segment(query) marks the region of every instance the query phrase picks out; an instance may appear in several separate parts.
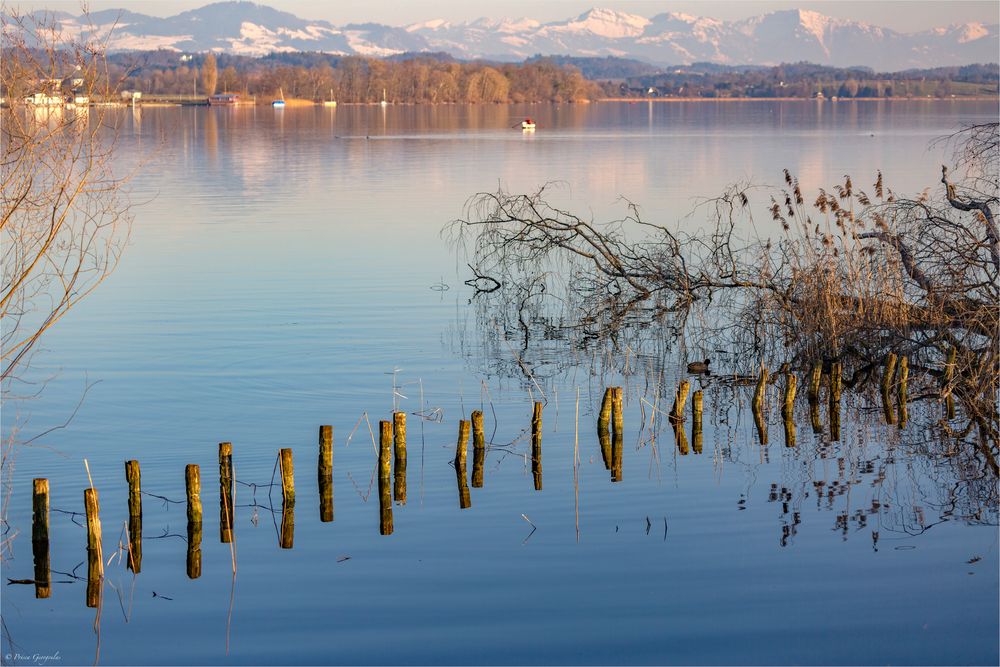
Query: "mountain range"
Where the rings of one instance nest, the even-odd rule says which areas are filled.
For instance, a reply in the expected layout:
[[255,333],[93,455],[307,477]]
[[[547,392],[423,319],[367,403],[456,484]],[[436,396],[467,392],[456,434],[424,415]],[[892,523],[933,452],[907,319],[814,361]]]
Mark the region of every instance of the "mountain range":
[[662,13],[650,18],[599,7],[563,21],[542,22],[527,18],[482,19],[466,22],[431,20],[403,27],[372,23],[336,25],[326,21],[305,19],[264,5],[241,1],[216,3],[161,19],[126,10],[102,10],[82,17],[58,11],[46,13],[74,34],[104,33],[113,28],[109,46],[113,51],[167,49],[189,52],[212,51],[254,56],[275,52],[316,51],[339,54],[384,57],[406,52],[445,52],[457,58],[517,61],[534,55],[611,56],[634,58],[662,66],[707,62],[735,65],[765,65],[804,61],[835,66],[866,66],[883,71],[996,62],[1000,51],[1000,30],[996,24],[968,23],[913,33],[903,33],[859,21],[833,18],[808,10],[784,10],[731,22],[677,13]]

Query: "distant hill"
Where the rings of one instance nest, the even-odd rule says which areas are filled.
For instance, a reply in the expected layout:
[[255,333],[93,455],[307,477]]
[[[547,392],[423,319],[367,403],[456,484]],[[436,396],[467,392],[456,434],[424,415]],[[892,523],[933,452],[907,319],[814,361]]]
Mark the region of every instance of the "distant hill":
[[[859,21],[832,18],[811,10],[780,10],[736,22],[676,13],[663,13],[650,17],[598,8],[564,20],[544,23],[533,19],[486,18],[456,23],[435,19],[403,27],[369,23],[336,25],[327,21],[306,19],[253,2],[219,2],[161,19],[126,10],[103,10],[83,17],[61,12],[53,13],[68,33],[103,34],[115,24],[110,47],[118,51],[167,49],[188,52],[211,51],[248,56],[300,51],[318,51],[332,54],[384,57],[423,52],[445,53],[462,60],[521,61],[536,54],[587,59],[576,66],[611,77],[629,76],[627,61],[638,61],[659,66],[674,66],[702,62],[726,65],[774,65],[784,62],[807,61],[836,67],[867,66],[882,71],[954,66],[997,61],[1000,50],[1000,31],[997,24],[965,23],[914,33],[903,33]],[[596,62],[607,57],[624,61]]]

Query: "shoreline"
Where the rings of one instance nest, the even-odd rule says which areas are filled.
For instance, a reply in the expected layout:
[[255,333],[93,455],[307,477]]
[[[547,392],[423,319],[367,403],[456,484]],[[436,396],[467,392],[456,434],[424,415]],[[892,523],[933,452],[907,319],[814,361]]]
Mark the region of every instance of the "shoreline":
[[995,101],[1000,100],[1000,94],[991,96],[958,96],[945,98],[929,97],[874,97],[834,98],[830,97],[818,98],[786,97],[734,97],[724,98],[678,97],[634,98],[623,97],[598,99],[596,102],[628,103],[647,102],[663,103],[680,102],[713,102],[728,103],[751,102],[827,102],[911,102],[915,101],[928,102],[983,101]]

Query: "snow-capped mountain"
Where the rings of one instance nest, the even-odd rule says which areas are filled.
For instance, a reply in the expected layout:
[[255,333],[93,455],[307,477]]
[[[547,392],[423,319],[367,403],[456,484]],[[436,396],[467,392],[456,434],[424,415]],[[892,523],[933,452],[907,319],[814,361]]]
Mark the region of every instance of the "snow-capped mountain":
[[369,23],[338,26],[327,21],[302,19],[294,15],[250,2],[220,2],[162,19],[124,10],[106,10],[78,18],[66,13],[54,14],[64,29],[78,34],[105,33],[114,25],[110,46],[114,51],[161,48],[197,52],[209,50],[247,55],[262,55],[273,52],[308,51],[375,56],[424,51],[446,52],[456,57],[519,60],[538,54],[631,57],[662,65],[685,64],[702,61],[730,64],[763,65],[802,61],[839,66],[863,65],[886,71],[997,61],[1000,48],[999,26],[971,23],[907,34],[857,21],[832,18],[811,10],[778,11],[739,21],[729,22],[677,13],[665,13],[650,17],[597,8],[566,20],[543,23],[529,18],[487,18],[457,23],[434,19],[403,27]]

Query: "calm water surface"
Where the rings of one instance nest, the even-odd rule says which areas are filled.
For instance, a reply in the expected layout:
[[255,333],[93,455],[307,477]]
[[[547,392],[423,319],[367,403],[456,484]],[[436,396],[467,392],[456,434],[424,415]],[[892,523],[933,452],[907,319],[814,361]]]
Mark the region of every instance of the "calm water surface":
[[[10,579],[32,578],[30,479],[47,476],[52,487],[51,598],[36,599],[31,585],[3,588],[4,662],[26,665],[14,655],[59,655],[59,664],[471,664],[475,663],[996,664],[1000,659],[996,506],[980,508],[950,468],[919,453],[936,437],[929,417],[912,416],[908,429],[881,426],[866,398],[847,395],[841,441],[815,434],[802,419],[795,448],[784,447],[780,422],[772,424],[769,446],[759,445],[747,412],[748,392],[707,383],[704,452],[681,454],[669,429],[650,428],[663,394],[637,362],[602,364],[568,349],[544,380],[543,491],[533,489],[526,433],[538,387],[511,369],[517,342],[486,359],[460,253],[440,233],[473,193],[501,188],[521,192],[553,182],[557,201],[587,217],[606,221],[625,214],[621,196],[638,204],[647,220],[695,231],[705,219],[694,207],[732,182],[779,183],[783,167],[798,175],[806,192],[836,184],[846,174],[870,184],[878,167],[893,190],[908,194],[936,184],[945,153],[930,142],[966,122],[996,119],[993,103],[730,103],[528,107],[147,109],[124,120],[122,166],[139,167],[131,186],[137,214],[131,242],[118,273],[50,333],[32,375],[49,383],[36,399],[5,402],[2,429],[38,433],[65,421],[90,385],[76,418],[17,456],[10,521],[19,534],[3,572]],[[99,617],[86,604],[85,530],[79,525],[86,458],[101,497],[105,555],[116,552],[127,516],[123,460],[140,460],[144,497],[142,573],[134,577],[119,557],[108,566]],[[388,419],[394,407],[409,413],[408,502],[394,507],[394,534],[380,535],[376,456],[366,420]],[[458,420],[481,407],[486,413],[487,454],[483,488],[471,488],[471,508],[461,510],[453,460]],[[625,443],[622,482],[610,482],[593,426],[604,386],[625,387]],[[201,465],[205,518],[200,578],[187,577],[183,466]],[[219,542],[216,446],[232,440],[237,483],[235,581],[230,546]],[[294,450],[297,487],[293,549],[279,549],[281,489],[269,490],[278,450]],[[320,523],[316,467],[318,425],[334,425],[334,522]],[[671,388],[686,359],[662,359]],[[508,129],[528,114],[539,123],[534,135]],[[774,233],[765,221],[745,235]],[[581,461],[574,484],[574,447]]]

